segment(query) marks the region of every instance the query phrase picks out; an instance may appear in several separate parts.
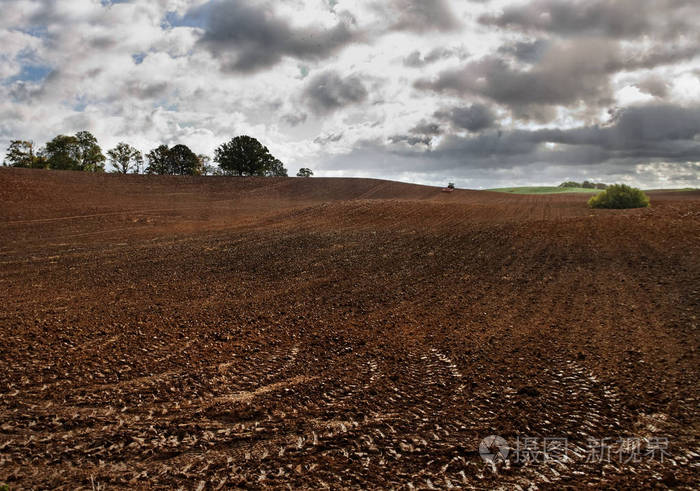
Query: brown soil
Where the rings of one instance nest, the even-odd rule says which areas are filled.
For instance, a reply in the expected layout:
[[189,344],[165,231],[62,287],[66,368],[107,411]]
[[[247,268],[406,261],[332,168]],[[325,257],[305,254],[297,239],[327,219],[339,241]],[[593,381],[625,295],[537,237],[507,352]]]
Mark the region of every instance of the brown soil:
[[[524,196],[474,191],[441,192],[435,188],[366,179],[197,178],[99,175],[0,168],[0,280],[4,294],[0,314],[0,479],[14,488],[190,488],[245,487],[472,488],[653,487],[693,488],[698,483],[699,426],[700,192],[652,192],[649,210],[590,211],[582,194]],[[517,438],[567,437],[568,459],[564,462],[513,462],[493,468],[479,457],[479,442],[489,435],[501,435],[513,448]],[[613,453],[610,463],[587,462],[588,439],[619,438],[639,437],[643,453],[654,438],[668,438],[665,461],[647,456],[623,462]]]

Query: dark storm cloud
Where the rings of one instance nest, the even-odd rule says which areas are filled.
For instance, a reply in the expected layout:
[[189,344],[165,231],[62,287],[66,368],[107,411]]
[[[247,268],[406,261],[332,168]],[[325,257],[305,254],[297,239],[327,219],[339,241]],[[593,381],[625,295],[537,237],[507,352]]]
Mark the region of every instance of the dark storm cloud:
[[442,129],[438,123],[432,123],[423,121],[415,126],[408,131],[414,134],[434,136],[442,134]]
[[683,44],[671,44],[657,45],[647,49],[640,50],[633,48],[626,52],[624,59],[618,60],[618,68],[627,70],[648,69],[652,69],[658,66],[672,65],[681,62],[687,61],[699,56],[700,52],[700,35],[696,34],[693,36],[688,36],[688,40]]
[[492,127],[495,122],[495,117],[491,109],[487,106],[483,104],[474,104],[464,107],[458,107],[437,111],[434,116],[441,120],[449,121],[455,129],[465,129],[471,132],[477,132]]
[[523,62],[532,63],[539,61],[549,45],[550,41],[543,39],[538,39],[534,41],[522,41],[502,46],[498,50],[499,53],[512,55],[518,60]]
[[689,16],[694,10],[696,20],[699,8],[697,0],[536,0],[527,3],[508,6],[501,13],[483,15],[478,21],[483,24],[528,31],[545,31],[565,35],[604,36],[614,38],[636,38],[653,32],[665,36],[674,36],[690,27],[687,20],[694,18]]
[[319,114],[327,114],[343,107],[363,102],[368,99],[368,92],[359,76],[355,75],[351,75],[343,78],[336,71],[326,71],[312,78],[307,84],[302,94],[302,98],[309,106],[314,113]]
[[380,162],[393,162],[398,166],[403,159],[405,163],[404,170],[417,172],[453,169],[512,169],[537,164],[601,168],[601,172],[622,173],[633,171],[638,164],[654,162],[696,169],[700,166],[687,164],[700,161],[700,107],[683,108],[678,106],[658,104],[632,107],[619,112],[607,126],[592,125],[563,130],[555,128],[538,130],[487,131],[473,136],[446,135],[439,144],[427,149],[416,147],[417,143],[430,144],[418,138],[411,142],[405,134],[391,137],[388,146],[378,142],[362,142],[351,156],[343,157],[348,160],[362,156],[366,165],[370,168]]
[[403,135],[396,135],[389,137],[389,141],[394,144],[399,143],[405,143],[410,146],[423,145],[430,146],[432,142],[432,138],[429,136]]
[[636,84],[636,87],[642,92],[647,93],[655,97],[662,99],[667,97],[669,90],[669,86],[668,82],[658,75],[649,75]]
[[288,22],[274,14],[269,5],[251,6],[240,0],[216,0],[192,10],[185,16],[185,22],[195,23],[204,22],[205,30],[199,43],[221,61],[223,70],[237,72],[252,72],[273,66],[287,56],[303,60],[319,60],[324,59],[339,51],[349,44],[360,40],[361,34],[353,26],[353,19],[347,14],[332,28],[313,26],[298,29],[292,28]]
[[593,126],[564,130],[540,130],[531,132],[535,140],[541,142],[545,141],[573,145],[590,145],[597,146],[606,150],[622,152],[629,156],[648,157],[666,156],[672,160],[676,154],[672,147],[677,146],[678,155],[686,155],[700,161],[700,141],[693,140],[700,134],[700,107],[685,108],[667,104],[656,104],[652,105],[634,106],[619,111],[614,117],[611,126]]
[[449,6],[446,0],[391,0],[387,2],[385,1],[375,3],[375,8],[383,12],[390,21],[390,30],[421,32],[433,30],[440,30],[444,31],[457,29],[461,24]]
[[407,134],[399,134],[388,137],[388,141],[393,144],[404,144],[411,147],[419,145],[430,147],[434,136],[442,135],[443,131],[438,123],[422,121],[410,129]]
[[490,56],[468,63],[464,67],[442,71],[432,80],[420,80],[414,85],[420,89],[451,93],[464,96],[480,95],[516,109],[523,106],[534,105],[571,105],[581,102],[591,103],[596,105],[610,102],[612,95],[608,77],[618,64],[614,47],[601,40],[590,40],[584,43],[561,43],[547,51],[540,62],[529,69],[520,68],[499,57]]
[[[670,105],[648,105],[633,107],[620,111],[608,126],[586,126],[570,129],[517,130],[492,132],[471,137],[447,137],[434,151],[434,157],[463,161],[464,165],[515,167],[529,163],[543,162],[574,165],[589,164],[596,165],[611,161],[627,162],[631,165],[652,161],[675,162],[688,162],[700,160],[700,142],[695,139],[700,133],[700,107],[686,108]],[[549,148],[545,143],[558,144]]]
[[554,107],[586,104],[592,114],[613,101],[611,78],[617,72],[652,68],[664,64],[672,64],[697,55],[697,51],[692,44],[680,46],[657,46],[642,49],[633,47],[624,52],[618,42],[599,38],[587,38],[550,43],[542,52],[538,61],[531,66],[523,67],[499,56],[491,55],[468,63],[458,68],[444,70],[431,79],[421,79],[414,84],[416,88],[471,98],[475,95],[485,97],[510,108],[515,118],[536,120],[545,122],[555,116]]

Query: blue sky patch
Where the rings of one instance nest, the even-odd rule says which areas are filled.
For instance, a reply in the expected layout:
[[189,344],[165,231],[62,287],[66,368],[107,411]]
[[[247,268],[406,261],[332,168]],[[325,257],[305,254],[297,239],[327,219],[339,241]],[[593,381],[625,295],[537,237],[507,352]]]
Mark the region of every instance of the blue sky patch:
[[34,25],[23,28],[17,28],[16,30],[24,33],[33,37],[42,38],[47,36],[48,30],[47,26],[41,25]]
[[43,80],[53,71],[52,67],[44,65],[24,65],[22,68],[20,73],[5,80],[4,83],[12,83],[17,81],[32,82],[39,82]]
[[164,29],[175,27],[193,27],[202,28],[206,26],[209,13],[211,9],[210,3],[208,3],[189,11],[184,15],[180,15],[174,11],[167,12],[161,25]]

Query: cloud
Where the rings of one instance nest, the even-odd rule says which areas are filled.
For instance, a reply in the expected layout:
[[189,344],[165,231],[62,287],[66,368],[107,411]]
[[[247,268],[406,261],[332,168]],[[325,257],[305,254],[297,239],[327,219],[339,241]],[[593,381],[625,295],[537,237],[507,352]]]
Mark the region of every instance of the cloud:
[[155,82],[147,82],[135,80],[131,80],[126,83],[125,89],[128,94],[139,99],[152,99],[164,96],[169,84],[165,81]]
[[418,50],[414,51],[403,59],[403,65],[408,67],[417,68],[421,68],[441,60],[450,58],[456,56],[463,60],[467,55],[462,49],[452,49],[439,47],[430,51],[424,55]]
[[608,126],[593,125],[567,129],[516,130],[492,132],[471,137],[455,136],[445,139],[433,152],[455,159],[465,159],[470,165],[503,166],[507,168],[532,162],[543,162],[573,165],[588,164],[597,165],[612,161],[635,165],[641,161],[681,162],[700,161],[700,142],[695,139],[700,133],[700,107],[686,108],[668,104],[635,106],[619,111]]
[[408,31],[421,33],[434,30],[449,31],[458,29],[461,24],[446,0],[383,0],[372,2],[373,9],[381,15],[387,21],[389,31]]
[[549,46],[550,41],[545,39],[538,39],[533,41],[520,41],[501,46],[498,50],[499,53],[513,55],[517,60],[528,63],[534,63],[539,61]]
[[388,141],[394,144],[405,144],[411,147],[418,145],[431,146],[434,137],[442,134],[442,129],[438,123],[433,123],[425,121],[422,121],[410,129],[407,134],[399,134],[393,135],[388,138]]
[[423,145],[430,146],[432,142],[432,138],[429,136],[403,135],[394,135],[390,136],[388,140],[392,143],[405,143],[410,146]]
[[343,137],[343,133],[341,132],[336,134],[332,133],[326,135],[322,135],[315,138],[313,142],[321,145],[325,145],[331,143],[336,143],[340,141]]
[[491,55],[469,63],[460,68],[444,70],[431,80],[423,79],[416,82],[415,87],[440,93],[445,92],[465,97],[482,96],[511,107],[516,113],[522,112],[524,106],[537,105],[543,106],[574,105],[582,102],[594,105],[609,104],[613,98],[608,76],[619,64],[616,46],[601,40],[594,39],[587,42],[563,42],[549,49],[543,56],[540,62],[528,69],[518,67],[499,57]]
[[302,98],[313,112],[317,114],[327,114],[347,106],[364,102],[368,97],[368,92],[359,75],[351,75],[343,78],[336,71],[326,71],[312,78],[307,84],[302,94]]
[[662,99],[666,98],[669,92],[669,83],[659,75],[653,74],[647,76],[635,85],[642,92],[647,93],[655,97]]
[[184,22],[195,23],[204,22],[204,33],[198,43],[203,46],[216,58],[221,62],[222,70],[234,72],[253,72],[274,66],[286,56],[300,60],[322,60],[340,51],[348,45],[361,39],[362,35],[353,25],[353,19],[349,16],[343,16],[336,25],[329,27],[314,25],[301,28],[293,27],[284,19],[276,15],[270,4],[250,4],[239,0],[215,0],[189,11]]
[[301,112],[299,113],[289,113],[282,116],[282,121],[291,126],[294,127],[306,122],[309,116],[305,113]]
[[659,66],[664,66],[671,65],[693,59],[698,57],[700,53],[700,35],[693,37],[691,36],[683,42],[668,44],[657,43],[650,47],[642,47],[640,48],[633,46],[629,48],[624,52],[622,57],[618,60],[617,69],[623,70],[652,69]]
[[544,31],[566,36],[602,36],[614,38],[636,38],[655,32],[664,37],[671,37],[689,29],[688,19],[697,18],[699,6],[695,0],[536,0],[525,3],[507,6],[500,13],[483,15],[478,20],[483,25],[528,31]]
[[[514,117],[547,122],[556,115],[555,107],[572,107],[584,104],[593,115],[601,108],[613,103],[614,89],[611,83],[612,76],[620,72],[654,68],[660,65],[669,65],[698,55],[692,42],[680,45],[662,45],[622,47],[617,41],[600,38],[586,38],[547,43],[537,46],[537,61],[530,65],[523,65],[497,55],[489,55],[456,68],[441,71],[431,79],[421,78],[413,84],[416,88],[468,98],[475,96],[485,97],[510,108]],[[529,51],[529,47],[516,44],[500,48],[500,52],[513,52],[518,57]]]
[[455,129],[464,129],[470,132],[478,132],[485,129],[491,128],[495,122],[495,117],[492,110],[486,105],[477,103],[464,107],[455,107],[437,111],[434,115],[436,118],[450,122]]
[[604,127],[594,126],[563,130],[539,130],[531,133],[538,142],[544,141],[572,145],[592,145],[627,156],[662,158],[673,160],[690,158],[700,160],[700,142],[694,140],[700,133],[700,106],[690,107],[682,107],[670,104],[652,104],[629,107],[618,111],[614,116],[611,125]]
[[377,141],[359,142],[351,155],[340,156],[328,162],[330,167],[343,165],[350,160],[361,162],[362,167],[373,168],[382,162],[401,167],[405,172],[426,173],[439,171],[467,175],[474,172],[493,173],[537,166],[542,170],[550,167],[569,168],[568,175],[616,175],[633,174],[640,165],[664,165],[668,175],[691,182],[693,169],[697,181],[700,169],[700,106],[685,108],[668,104],[656,104],[630,107],[619,112],[607,126],[592,125],[566,129],[551,128],[536,130],[524,129],[489,131],[469,136],[445,135],[438,145],[425,149],[415,145],[422,143],[429,145],[428,137],[415,137],[412,141],[405,135],[390,137],[388,145]]
[[41,59],[39,52],[41,45],[41,39],[18,31],[0,29],[0,45],[4,46],[0,54],[0,80],[11,77],[16,77],[23,80],[22,73],[28,67],[33,67],[45,65],[46,61]]
[[438,123],[432,123],[423,121],[418,124],[409,130],[409,132],[414,134],[436,136],[442,134],[442,129]]

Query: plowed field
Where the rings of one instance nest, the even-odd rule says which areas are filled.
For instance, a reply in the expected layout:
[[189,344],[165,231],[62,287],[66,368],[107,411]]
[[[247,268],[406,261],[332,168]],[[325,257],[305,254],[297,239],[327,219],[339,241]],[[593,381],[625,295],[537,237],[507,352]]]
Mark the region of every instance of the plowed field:
[[[435,188],[364,179],[204,178],[98,175],[0,168],[0,481],[14,488],[347,488],[474,488],[651,487],[696,488],[699,475],[700,192],[652,192],[649,210],[593,211],[586,207],[587,196],[573,194],[521,196],[472,190],[444,193]],[[478,453],[481,440],[495,434],[507,441],[507,459],[487,461]],[[564,456],[557,459],[546,438],[565,444]],[[597,458],[598,443],[609,445],[609,458]]]

